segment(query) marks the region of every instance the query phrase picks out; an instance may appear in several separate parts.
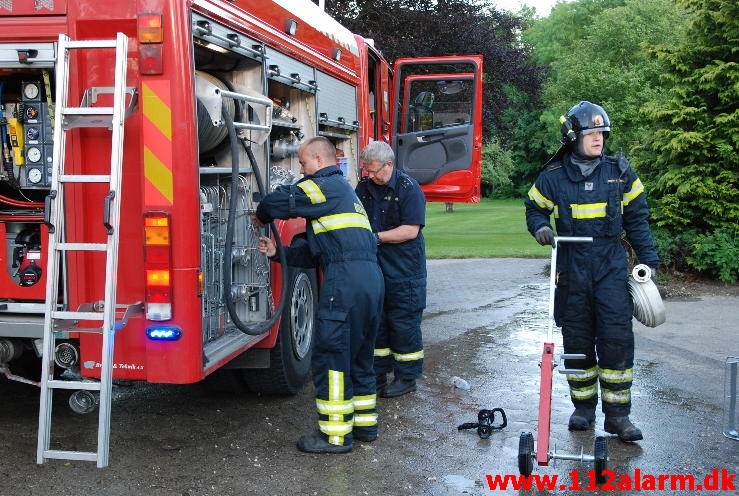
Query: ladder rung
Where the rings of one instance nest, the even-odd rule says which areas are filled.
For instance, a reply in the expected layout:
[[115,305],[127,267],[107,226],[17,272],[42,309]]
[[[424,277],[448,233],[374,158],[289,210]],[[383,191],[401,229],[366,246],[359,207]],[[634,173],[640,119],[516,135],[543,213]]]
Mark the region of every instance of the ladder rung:
[[101,391],[101,383],[92,381],[75,381],[53,380],[49,380],[46,385],[50,388],[56,389],[79,390],[84,390]]
[[73,460],[92,461],[96,461],[98,457],[98,454],[94,452],[79,452],[73,451],[51,450],[44,450],[43,453],[44,458],[56,459]]
[[104,243],[58,243],[56,246],[57,249],[61,251],[106,251],[108,246]]
[[110,183],[110,175],[75,175],[63,174],[59,176],[59,181],[65,183]]
[[78,113],[68,113],[61,116],[62,127],[66,130],[77,128],[96,128],[100,127],[109,128],[113,128],[113,123],[112,114],[103,112],[99,113],[83,112]]
[[83,116],[87,115],[104,116],[113,116],[113,107],[66,107],[59,112],[60,116],[64,117],[68,115],[78,115]]
[[74,41],[70,40],[65,43],[66,48],[76,49],[83,48],[114,48],[117,46],[116,41],[118,41],[114,39],[106,40],[80,40]]
[[104,320],[105,313],[99,312],[86,312],[64,311],[53,311],[51,317],[54,319],[60,319],[83,320]]

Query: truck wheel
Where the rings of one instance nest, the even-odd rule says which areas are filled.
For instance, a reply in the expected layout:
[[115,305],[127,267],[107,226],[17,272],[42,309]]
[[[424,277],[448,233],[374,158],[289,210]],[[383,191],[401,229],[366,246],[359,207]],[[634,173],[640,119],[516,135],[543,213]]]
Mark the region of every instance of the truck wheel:
[[280,322],[279,335],[275,346],[270,352],[270,369],[246,369],[242,371],[247,384],[253,392],[265,394],[286,395],[294,395],[300,391],[308,378],[313,347],[313,339],[318,293],[315,271],[299,268],[289,268],[289,284],[288,298]]

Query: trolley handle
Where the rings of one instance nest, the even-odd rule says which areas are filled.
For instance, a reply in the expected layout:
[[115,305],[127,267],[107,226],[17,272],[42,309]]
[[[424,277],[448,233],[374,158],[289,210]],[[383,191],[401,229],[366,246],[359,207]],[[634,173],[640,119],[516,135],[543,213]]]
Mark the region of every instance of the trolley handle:
[[555,245],[559,243],[565,243],[574,242],[572,243],[581,242],[592,242],[594,237],[576,236],[555,236],[554,241]]

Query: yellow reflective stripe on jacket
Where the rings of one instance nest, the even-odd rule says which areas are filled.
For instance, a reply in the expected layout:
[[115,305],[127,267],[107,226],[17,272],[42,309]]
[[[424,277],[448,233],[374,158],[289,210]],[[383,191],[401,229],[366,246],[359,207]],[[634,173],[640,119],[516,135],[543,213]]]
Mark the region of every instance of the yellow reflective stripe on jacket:
[[598,389],[597,387],[597,383],[591,384],[593,385],[582,387],[570,387],[570,394],[573,399],[580,400],[588,399],[594,397],[597,393]]
[[304,192],[310,200],[312,204],[323,203],[327,201],[325,196],[316,183],[312,180],[307,180],[298,183],[297,186],[304,191]]
[[347,228],[364,228],[371,231],[371,227],[368,219],[366,216],[356,213],[344,213],[315,218],[311,223],[315,234]]
[[415,352],[402,354],[400,353],[395,353],[393,354],[396,361],[403,362],[407,362],[412,361],[419,360],[424,358],[424,351],[420,350]]
[[316,405],[318,413],[329,416],[332,415],[347,415],[352,413],[354,409],[354,404],[352,400],[336,401],[316,399]]
[[369,395],[355,396],[353,400],[354,408],[356,417],[356,410],[368,410],[376,408],[376,394],[371,394]]
[[572,374],[567,374],[566,376],[568,380],[573,381],[587,381],[592,379],[598,377],[598,367],[592,367],[584,370],[582,373]]
[[631,399],[630,389],[621,390],[617,391],[613,391],[605,389],[602,389],[601,392],[603,401],[610,403],[629,403]]
[[530,189],[528,193],[529,199],[536,203],[539,207],[551,211],[554,207],[554,203],[543,195],[534,185]]
[[364,427],[375,426],[378,422],[378,413],[362,413],[360,414],[354,414],[354,426]]
[[601,218],[606,216],[606,209],[607,203],[603,202],[604,203],[582,204],[570,204],[573,219],[584,219]]
[[618,370],[616,369],[605,369],[601,368],[599,371],[599,374],[602,381],[610,383],[620,383],[631,382],[633,379],[633,369]]
[[374,351],[374,356],[377,357],[387,357],[391,355],[391,351],[390,348],[376,348]]
[[622,203],[623,206],[626,206],[637,197],[644,192],[644,187],[640,179],[638,177],[632,184],[630,191],[624,193]]

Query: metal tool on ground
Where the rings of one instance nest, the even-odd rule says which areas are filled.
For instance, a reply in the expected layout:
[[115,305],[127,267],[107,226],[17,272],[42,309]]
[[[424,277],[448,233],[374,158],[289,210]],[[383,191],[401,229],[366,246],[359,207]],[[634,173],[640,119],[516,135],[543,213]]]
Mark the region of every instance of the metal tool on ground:
[[[499,430],[505,428],[507,425],[507,418],[503,408],[494,408],[490,410],[485,409],[480,410],[478,414],[478,422],[474,422],[464,423],[458,426],[458,430],[465,430],[477,428],[477,435],[482,439],[486,439],[490,437],[493,430]],[[502,420],[500,424],[495,424],[495,415],[497,411],[502,416]]]
[[[556,284],[557,251],[560,243],[579,243],[592,242],[592,237],[573,237],[555,236],[552,249],[550,271],[547,338],[543,345],[540,367],[541,378],[540,386],[538,422],[536,445],[532,432],[522,432],[519,439],[518,465],[521,474],[527,476],[532,474],[534,459],[541,466],[548,466],[551,460],[568,460],[593,463],[597,481],[603,483],[603,473],[607,466],[608,455],[606,438],[601,436],[595,437],[593,455],[577,454],[558,453],[555,448],[550,451],[551,411],[552,385],[553,371],[557,365],[554,360],[554,345],[553,338],[554,316],[554,300]],[[563,354],[560,359],[584,359],[585,355]],[[557,371],[563,374],[577,374],[583,371],[562,368]]]

